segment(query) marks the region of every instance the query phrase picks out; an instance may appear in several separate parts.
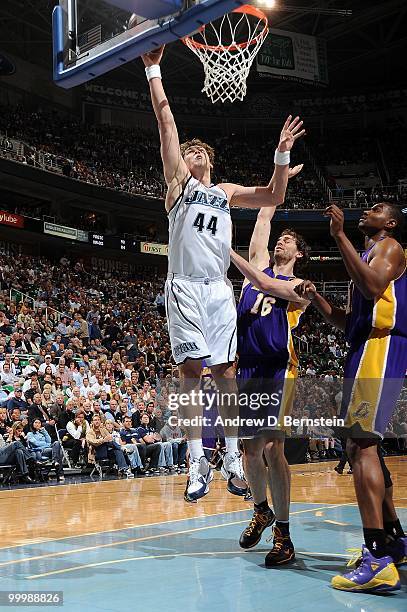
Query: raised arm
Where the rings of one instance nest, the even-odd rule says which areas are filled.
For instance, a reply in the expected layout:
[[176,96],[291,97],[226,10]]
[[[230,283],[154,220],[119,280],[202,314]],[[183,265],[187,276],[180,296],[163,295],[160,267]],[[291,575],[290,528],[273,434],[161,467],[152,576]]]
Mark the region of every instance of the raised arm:
[[[268,266],[269,260],[269,255],[268,246],[271,229],[271,222],[275,214],[276,206],[262,207],[258,214],[256,223],[252,235],[249,248],[249,262],[261,270]],[[292,168],[289,168],[288,177],[290,179],[297,175],[303,169],[303,163]],[[275,172],[270,182],[275,183]]]
[[258,186],[254,187],[247,187],[230,183],[226,183],[220,186],[228,193],[230,205],[245,208],[257,208],[275,206],[282,204],[284,202],[289,174],[289,170],[290,152],[296,140],[305,134],[305,130],[301,128],[303,122],[297,116],[293,121],[291,115],[287,118],[280,135],[280,140],[275,155],[275,168],[273,176],[268,185],[265,187]]
[[256,223],[251,238],[249,248],[249,262],[260,270],[264,269],[269,264],[269,255],[268,246],[271,230],[271,221],[275,213],[276,207],[274,206],[261,208],[257,216]]
[[161,47],[155,51],[141,56],[146,67],[146,74],[149,81],[151,98],[154,111],[157,119],[160,137],[161,147],[161,154],[163,165],[165,179],[168,189],[166,201],[166,209],[169,210],[181,192],[189,175],[188,169],[181,155],[177,127],[166,96],[161,79],[160,63],[165,47]]
[[303,305],[308,305],[309,301],[300,297],[294,290],[295,286],[303,281],[299,278],[291,281],[287,281],[271,278],[266,274],[254,266],[231,249],[231,259],[242,274],[255,286],[261,291],[280,298]]
[[346,268],[355,285],[366,299],[373,299],[381,295],[391,281],[398,277],[405,268],[405,257],[402,247],[397,241],[390,237],[375,244],[367,263],[362,260],[344,232],[344,212],[335,205],[330,205],[325,212],[325,216],[330,217],[330,233],[335,240],[342,256]]

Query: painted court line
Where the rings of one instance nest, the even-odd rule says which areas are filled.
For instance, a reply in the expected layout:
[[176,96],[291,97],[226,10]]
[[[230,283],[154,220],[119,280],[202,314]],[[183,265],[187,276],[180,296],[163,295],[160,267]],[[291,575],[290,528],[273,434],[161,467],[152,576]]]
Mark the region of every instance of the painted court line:
[[[199,552],[177,553],[126,558],[81,565],[66,569],[55,570],[50,572],[28,576],[26,579],[31,580],[64,573],[78,571],[85,569],[134,561],[185,557],[194,556],[205,556],[232,555],[243,554],[241,555],[254,554],[265,554],[265,550],[259,550],[255,551],[251,550],[237,550],[231,551]],[[349,554],[315,552],[313,551],[296,551],[296,555],[313,556],[324,556],[331,557],[350,558]]]
[[[112,533],[133,529],[161,525],[183,521],[200,519],[205,518],[209,518],[213,516],[221,516],[227,514],[231,514],[250,511],[250,506],[249,508],[210,514],[205,514],[198,516],[185,517],[177,519],[170,519],[168,520],[145,524],[134,524],[112,529],[93,532],[88,532],[67,536],[63,536],[55,538],[44,538],[46,537],[31,540],[24,543],[1,547],[0,550],[5,550],[33,545],[36,544],[40,544],[63,541],[69,539]],[[303,504],[307,505],[307,502],[294,502]]]
[[[167,524],[190,520],[196,520],[205,518],[209,518],[213,516],[219,516],[244,512],[248,512],[252,511],[252,506],[248,507],[248,508],[210,514],[205,514],[198,516],[185,517],[177,519],[170,519],[168,520],[145,524],[135,524],[113,529],[92,532],[88,532],[67,536],[63,536],[55,538],[46,538],[44,537],[30,540],[20,544],[0,547],[0,550],[6,550],[39,544],[62,541],[70,539],[123,531],[140,528]],[[312,505],[317,506],[322,503],[328,507],[337,507],[336,505],[325,502],[296,502],[292,501],[291,504],[308,505]],[[340,506],[345,505],[356,505],[352,502],[347,504],[340,504]],[[296,514],[294,512],[289,514]]]
[[[52,558],[63,557],[74,554],[98,550],[106,548],[110,548],[143,541],[149,541],[166,537],[171,537],[212,529],[239,524],[247,522],[247,518],[241,520],[189,529],[161,534],[152,535],[129,539],[91,546],[83,547],[69,550],[43,554],[29,557],[25,557],[0,563],[0,567],[4,567],[38,560],[42,560]],[[290,516],[298,515],[311,512],[320,509],[329,509],[339,507],[349,506],[353,504],[344,503],[344,504],[333,505],[324,507],[301,510],[292,512]]]

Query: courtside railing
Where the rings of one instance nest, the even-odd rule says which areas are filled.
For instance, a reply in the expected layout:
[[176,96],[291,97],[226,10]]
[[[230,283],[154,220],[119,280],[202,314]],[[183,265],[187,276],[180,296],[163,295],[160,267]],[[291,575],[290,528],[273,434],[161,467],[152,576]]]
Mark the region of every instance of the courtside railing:
[[40,308],[44,310],[47,323],[50,318],[55,322],[59,322],[64,315],[65,314],[51,307],[47,306],[41,306],[40,303],[31,296],[20,291],[12,287],[9,292],[9,298],[17,305],[23,303],[27,303],[32,304],[32,307],[35,312]]

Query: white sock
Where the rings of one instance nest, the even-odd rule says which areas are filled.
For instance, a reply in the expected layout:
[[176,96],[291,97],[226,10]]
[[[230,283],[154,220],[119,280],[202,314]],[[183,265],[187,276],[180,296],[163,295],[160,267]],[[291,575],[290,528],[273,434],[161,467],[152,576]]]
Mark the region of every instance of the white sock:
[[225,437],[226,451],[226,452],[231,453],[238,453],[239,451],[238,445],[239,439],[236,437]]
[[202,440],[200,439],[194,439],[192,440],[188,440],[188,447],[190,455],[191,460],[200,459],[204,454],[203,446],[202,444]]

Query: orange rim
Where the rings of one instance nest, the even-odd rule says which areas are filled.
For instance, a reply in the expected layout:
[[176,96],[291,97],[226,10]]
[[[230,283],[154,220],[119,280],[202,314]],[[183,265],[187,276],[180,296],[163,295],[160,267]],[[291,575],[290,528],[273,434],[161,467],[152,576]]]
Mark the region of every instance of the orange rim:
[[[269,29],[267,16],[259,9],[251,5],[243,5],[235,9],[231,12],[246,14],[256,17],[263,22],[264,26],[263,30],[255,37],[250,41],[239,43],[235,43],[229,46],[219,45],[220,46],[212,45],[208,45],[196,41],[190,36],[186,36],[181,39],[184,44],[191,46],[197,49],[204,49],[216,52],[229,51],[246,48],[258,42],[258,40],[264,37],[268,34]],[[208,24],[201,26],[198,31],[204,31]]]

